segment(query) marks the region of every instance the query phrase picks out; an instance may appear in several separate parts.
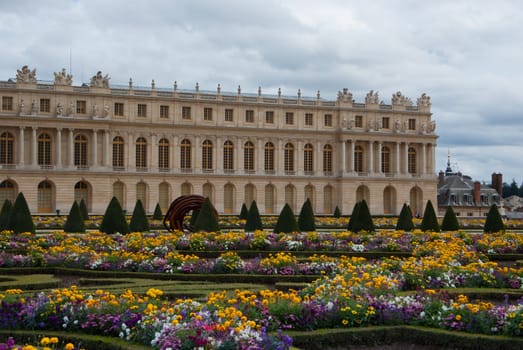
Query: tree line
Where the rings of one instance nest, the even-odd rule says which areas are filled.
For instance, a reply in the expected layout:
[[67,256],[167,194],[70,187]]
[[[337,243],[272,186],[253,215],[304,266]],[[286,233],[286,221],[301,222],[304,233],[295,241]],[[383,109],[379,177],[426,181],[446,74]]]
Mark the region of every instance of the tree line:
[[523,181],[519,187],[515,179],[514,178],[510,184],[506,183],[503,183],[502,188],[502,197],[505,198],[515,195],[521,197],[523,197]]

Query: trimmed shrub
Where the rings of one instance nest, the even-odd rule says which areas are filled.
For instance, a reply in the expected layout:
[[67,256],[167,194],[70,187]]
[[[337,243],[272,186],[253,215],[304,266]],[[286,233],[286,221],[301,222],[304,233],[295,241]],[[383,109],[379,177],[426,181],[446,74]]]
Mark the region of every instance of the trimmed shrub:
[[255,200],[253,200],[250,207],[248,211],[245,227],[245,231],[248,232],[252,232],[256,230],[263,230],[263,226],[257,205]]
[[85,231],[84,219],[81,213],[80,207],[76,201],[73,201],[73,203],[68,215],[68,216],[63,228],[64,232],[71,233],[84,233]]
[[397,222],[396,229],[396,230],[411,231],[414,229],[413,219],[412,217],[412,213],[409,206],[405,203],[404,203]]
[[191,216],[189,222],[189,226],[193,228],[194,228],[196,221],[200,212],[200,210],[198,209],[194,209],[193,211],[192,209]]
[[357,219],[353,228],[355,230],[352,232],[358,232],[362,231],[375,232],[375,227],[369,209],[365,200],[362,200],[357,214]]
[[273,232],[276,233],[287,233],[298,232],[299,230],[294,213],[288,204],[286,203],[279,215],[278,219]]
[[341,216],[341,211],[338,206],[336,206],[334,211],[333,216],[336,218],[340,218]]
[[487,233],[493,233],[498,232],[505,231],[505,226],[502,219],[498,208],[496,204],[493,204],[490,208],[490,209],[487,215],[486,221],[484,227],[484,232]]
[[17,197],[13,206],[9,220],[9,229],[13,231],[15,234],[19,233],[28,232],[35,233],[35,227],[32,220],[32,216],[24,196],[21,191],[17,196]]
[[298,219],[298,226],[301,232],[309,232],[316,231],[315,220],[314,214],[311,203],[309,198],[307,198],[302,207]]
[[220,230],[218,220],[216,216],[214,208],[208,197],[206,197],[201,207],[196,220],[194,227],[195,232],[219,232]]
[[11,229],[10,228],[9,223],[12,210],[12,204],[10,200],[6,199],[3,204],[0,214],[0,231],[7,230]]
[[356,202],[354,206],[348,223],[347,230],[353,232],[357,232],[353,230],[356,225],[357,220],[358,222],[358,214],[360,207],[360,203],[362,202]]
[[83,219],[84,220],[88,220],[89,218],[89,216],[86,204],[83,198],[82,198],[80,202],[79,207],[80,212]]
[[[243,203],[241,209],[239,216],[239,219],[242,220],[247,220],[249,212],[249,210],[246,205],[247,204]],[[251,206],[252,208],[252,203]]]
[[450,205],[446,210],[441,226],[441,230],[444,231],[456,231],[460,230],[460,227],[459,222],[453,209]]
[[164,216],[163,214],[160,206],[159,203],[157,203],[154,210],[153,216],[153,220],[163,220]]
[[432,204],[430,200],[428,200],[425,209],[421,225],[421,230],[424,231],[429,231],[440,232],[440,226],[437,220],[437,217],[434,209]]
[[138,199],[134,208],[130,223],[129,228],[131,232],[144,232],[149,231],[149,225],[144,208],[142,202]]
[[120,204],[117,198],[113,197],[110,202],[107,208],[103,217],[102,222],[100,226],[100,231],[108,234],[112,234],[118,232],[122,234],[126,234],[129,233],[129,227],[127,223],[126,219]]

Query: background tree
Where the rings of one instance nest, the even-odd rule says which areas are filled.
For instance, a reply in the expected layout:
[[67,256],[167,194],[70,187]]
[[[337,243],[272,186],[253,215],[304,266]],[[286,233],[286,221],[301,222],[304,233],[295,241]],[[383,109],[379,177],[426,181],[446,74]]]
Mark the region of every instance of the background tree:
[[83,198],[82,198],[79,204],[79,208],[81,215],[84,221],[85,220],[89,220],[89,216],[86,204]]
[[441,226],[441,230],[444,231],[456,231],[460,230],[460,227],[459,222],[456,215],[451,206],[448,206],[446,210]]
[[405,203],[404,203],[397,222],[396,229],[396,230],[411,231],[415,228],[414,227],[412,213],[409,206]]
[[138,199],[135,205],[129,226],[130,232],[144,232],[149,231],[149,225],[147,217],[142,203],[140,199]]
[[219,224],[216,215],[215,209],[210,201],[208,197],[206,197],[202,205],[198,214],[195,222],[194,227],[195,232],[220,232]]
[[487,215],[486,221],[484,227],[484,232],[487,233],[492,233],[505,231],[505,226],[504,224],[498,208],[496,204],[493,204],[490,208],[490,209]]
[[13,231],[16,234],[20,233],[27,232],[35,233],[35,228],[32,220],[32,216],[24,196],[21,191],[17,196],[15,202],[13,206],[9,220],[9,229]]
[[112,234],[118,232],[122,234],[126,234],[129,233],[129,227],[127,223],[126,219],[120,204],[117,198],[113,197],[107,207],[100,226],[100,231],[108,234]]
[[[247,220],[248,214],[249,214],[249,210],[246,205],[247,204],[243,203],[241,209],[239,216],[239,219],[242,220]],[[251,206],[252,208],[252,203]]]
[[290,206],[286,203],[281,211],[274,229],[274,233],[287,233],[298,232],[299,228],[294,214]]
[[9,222],[12,210],[12,204],[10,200],[9,199],[5,199],[0,214],[0,232],[5,230],[9,230],[10,228]]
[[430,200],[428,200],[428,201],[425,208],[424,214],[421,225],[421,230],[424,231],[429,231],[440,232],[440,228],[434,208]]
[[253,200],[247,214],[245,229],[246,232],[252,232],[256,230],[263,230],[263,226],[257,205],[256,201],[254,200]]
[[69,212],[68,216],[63,228],[64,232],[73,233],[84,233],[85,231],[84,219],[81,213],[80,208],[76,200],[74,200]]
[[341,216],[341,211],[338,206],[336,206],[334,211],[333,216],[336,218],[340,218]]
[[153,215],[153,220],[163,220],[164,216],[163,214],[160,206],[158,202],[155,207],[155,209]]
[[300,231],[305,232],[309,232],[316,231],[315,218],[311,203],[309,198],[307,198],[302,207],[298,219],[298,226]]

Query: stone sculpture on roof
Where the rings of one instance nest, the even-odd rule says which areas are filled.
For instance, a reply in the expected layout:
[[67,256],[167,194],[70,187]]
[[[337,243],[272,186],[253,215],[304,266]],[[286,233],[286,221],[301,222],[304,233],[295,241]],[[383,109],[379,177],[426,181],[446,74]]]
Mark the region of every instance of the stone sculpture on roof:
[[90,86],[92,87],[105,88],[109,88],[109,82],[110,78],[107,73],[104,77],[101,71],[98,71],[97,74],[92,77],[90,82]]
[[417,100],[417,105],[419,106],[428,107],[431,105],[430,98],[426,93],[422,93],[422,94]]
[[392,95],[392,103],[393,105],[406,106],[412,106],[412,104],[413,104],[411,99],[403,95],[401,95],[403,94],[399,91]]
[[368,104],[378,104],[379,97],[378,96],[378,92],[374,92],[373,90],[370,90],[369,94],[368,92],[365,98],[365,103]]
[[72,84],[72,80],[73,76],[71,74],[67,74],[65,68],[63,68],[61,72],[54,72],[54,78],[55,76],[54,83],[56,85],[60,85],[71,86]]
[[27,65],[24,65],[21,69],[17,70],[17,77],[16,75],[17,82],[22,83],[36,83],[36,69],[30,70]]

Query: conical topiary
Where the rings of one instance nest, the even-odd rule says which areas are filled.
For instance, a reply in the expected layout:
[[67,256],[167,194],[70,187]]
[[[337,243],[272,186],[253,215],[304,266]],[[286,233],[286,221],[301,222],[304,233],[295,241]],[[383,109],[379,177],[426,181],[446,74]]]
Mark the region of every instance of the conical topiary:
[[[243,203],[241,209],[239,217],[240,220],[247,220],[248,214],[249,214],[249,210],[246,205],[247,204]],[[252,208],[252,203],[251,206]]]
[[32,220],[32,216],[24,196],[22,192],[20,192],[17,197],[13,206],[9,220],[9,229],[13,231],[15,234],[19,233],[28,232],[35,233],[35,228]]
[[358,232],[362,231],[373,232],[375,231],[375,227],[369,209],[365,200],[361,200],[359,208],[357,214],[358,217],[353,228],[353,232]]
[[354,206],[348,223],[347,230],[351,232],[358,232],[353,229],[357,226],[356,223],[358,220],[359,219],[358,214],[360,207],[361,202],[357,202]]
[[405,203],[404,203],[401,211],[397,221],[396,230],[411,231],[414,229],[413,219],[412,217],[412,213],[409,206]]
[[12,204],[10,200],[6,199],[3,204],[0,214],[0,232],[5,230],[9,230],[11,228],[10,227],[9,223],[12,210]]
[[459,222],[453,209],[450,205],[446,210],[441,226],[441,230],[444,231],[456,231],[460,230],[460,227]]
[[298,226],[300,231],[305,232],[309,232],[316,231],[315,220],[314,214],[311,203],[309,198],[307,198],[302,207],[298,219]]
[[200,210],[198,209],[194,209],[193,211],[192,209],[191,216],[189,222],[189,226],[192,228],[194,228],[194,226],[197,220]]
[[153,215],[153,220],[163,220],[164,216],[163,214],[160,206],[158,202],[155,207],[155,209]]
[[144,232],[149,231],[149,225],[144,208],[140,199],[138,199],[134,208],[130,223],[129,228],[131,232]]
[[252,232],[256,230],[263,230],[263,226],[257,205],[255,200],[253,200],[250,207],[248,211],[245,227],[245,231],[248,232]]
[[79,207],[80,212],[83,219],[84,220],[88,220],[89,218],[87,207],[85,202],[83,198],[82,198],[80,202]]
[[336,218],[340,218],[341,216],[341,211],[338,206],[336,206],[334,211],[333,216]]
[[493,204],[490,208],[490,209],[487,215],[486,221],[484,227],[484,232],[487,233],[492,233],[505,231],[505,226],[504,224],[498,208],[496,204]]
[[215,210],[213,206],[208,197],[206,197],[201,207],[195,222],[194,227],[194,232],[219,232],[220,230],[218,221]]
[[100,231],[109,234],[117,233],[125,234],[129,233],[129,227],[122,209],[118,200],[116,197],[113,197],[110,202],[107,208],[103,217],[102,222],[100,226]]
[[84,233],[85,231],[84,219],[82,216],[79,205],[75,200],[73,203],[68,215],[68,216],[63,228],[64,232],[71,233]]
[[274,233],[289,233],[296,232],[299,230],[297,222],[293,212],[289,205],[286,203],[279,215],[277,222],[274,229]]
[[428,200],[425,209],[421,225],[421,230],[423,231],[427,231],[440,232],[440,228],[435,211],[432,204],[430,200]]

